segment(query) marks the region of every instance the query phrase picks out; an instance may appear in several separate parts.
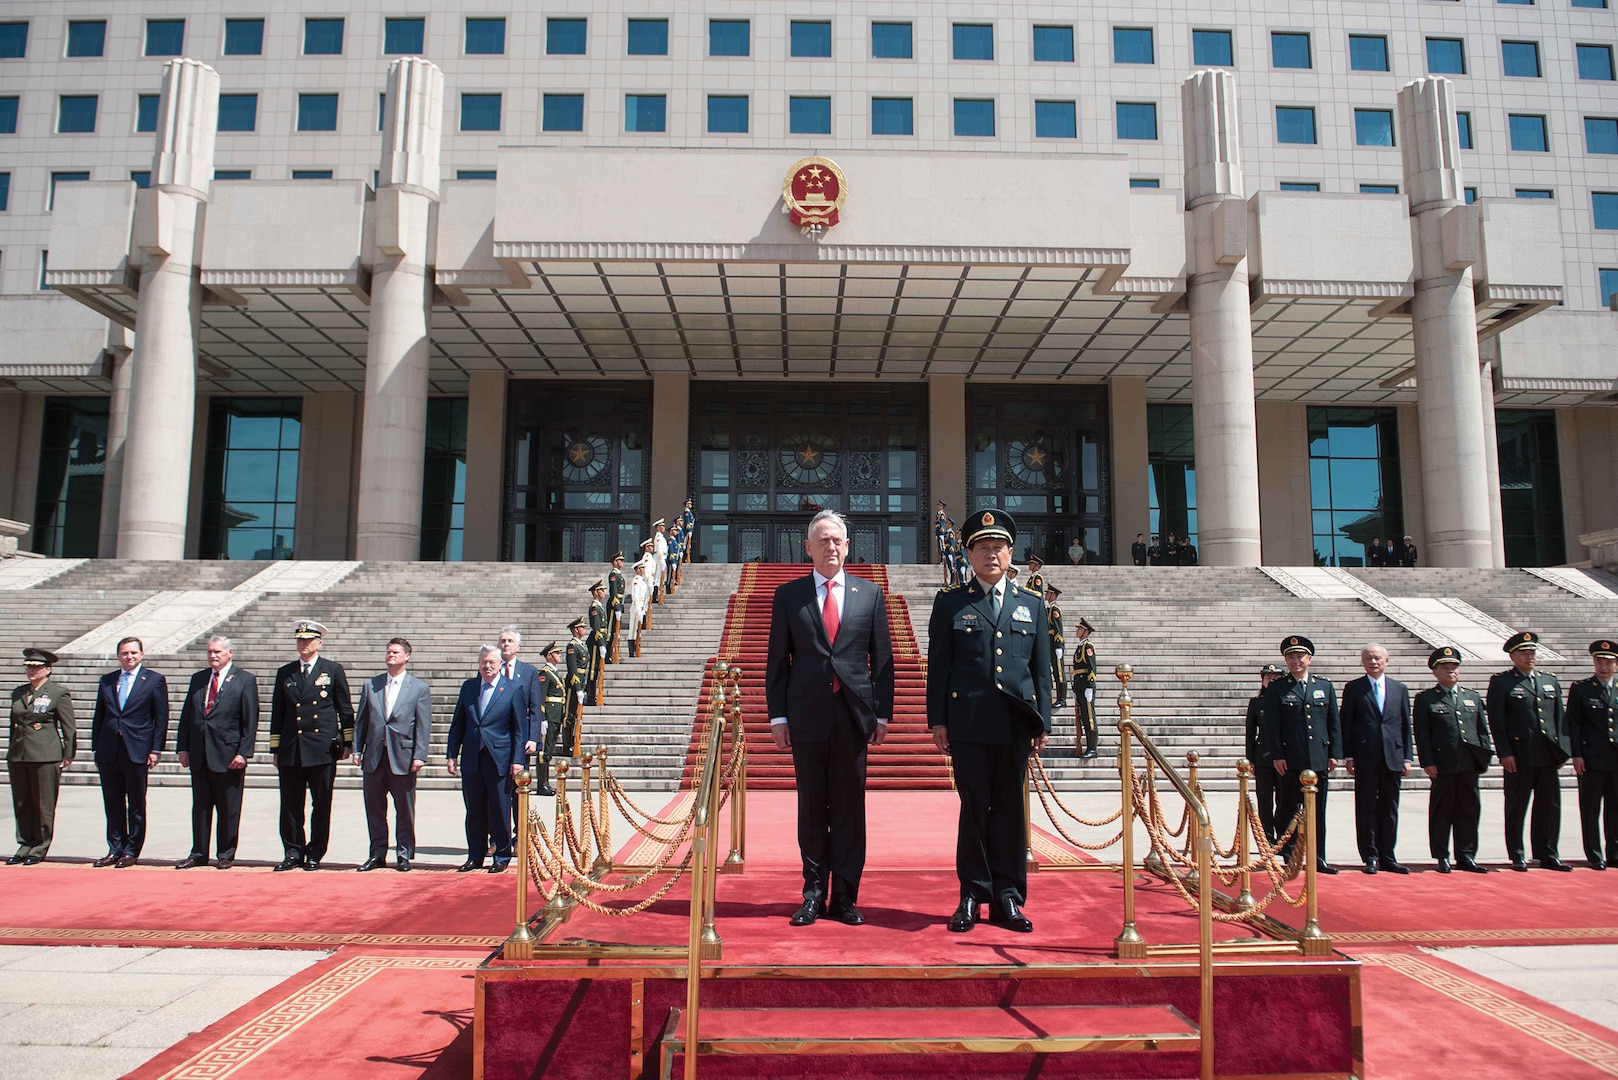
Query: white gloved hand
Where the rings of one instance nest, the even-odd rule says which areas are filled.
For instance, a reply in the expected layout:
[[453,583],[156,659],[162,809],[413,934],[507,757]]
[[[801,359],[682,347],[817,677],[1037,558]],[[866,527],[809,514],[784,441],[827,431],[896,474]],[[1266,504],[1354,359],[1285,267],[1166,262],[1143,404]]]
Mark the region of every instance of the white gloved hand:
[[583,704],[585,701],[585,691],[579,690],[577,693],[577,699],[580,704]]
[[605,658],[607,651],[604,645],[598,648],[598,652],[600,657]]
[[1055,658],[1059,660],[1064,657],[1064,650],[1061,648],[1056,648],[1054,652]]
[[1087,703],[1093,704],[1094,698],[1094,688],[1086,688],[1084,692]]

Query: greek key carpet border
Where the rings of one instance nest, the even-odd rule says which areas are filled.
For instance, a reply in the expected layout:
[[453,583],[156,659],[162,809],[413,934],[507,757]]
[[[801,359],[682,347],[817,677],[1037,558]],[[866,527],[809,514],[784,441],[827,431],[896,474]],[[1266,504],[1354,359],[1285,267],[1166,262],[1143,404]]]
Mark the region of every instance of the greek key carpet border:
[[1618,940],[1618,927],[1594,927],[1588,928],[1457,929],[1449,930],[1355,931],[1332,932],[1333,942],[1339,944],[1426,943],[1504,941],[1581,941],[1598,942]]
[[338,947],[342,946],[488,948],[501,944],[506,939],[497,935],[472,935],[325,933],[174,930],[170,929],[38,928],[0,927],[0,942],[143,942],[200,946],[241,944],[283,946]]

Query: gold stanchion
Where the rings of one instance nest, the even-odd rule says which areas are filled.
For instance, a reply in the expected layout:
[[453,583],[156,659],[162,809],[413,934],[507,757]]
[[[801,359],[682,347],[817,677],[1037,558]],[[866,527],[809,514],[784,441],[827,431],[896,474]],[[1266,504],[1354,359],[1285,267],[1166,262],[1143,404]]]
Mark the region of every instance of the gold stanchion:
[[534,936],[529,928],[527,915],[529,879],[530,843],[529,807],[531,776],[526,770],[515,778],[518,816],[517,861],[517,879],[518,883],[515,928],[503,947],[502,956],[508,960],[532,960]]
[[745,866],[747,787],[747,764],[746,737],[742,719],[739,683],[742,672],[740,668],[733,665],[728,668],[730,686],[726,690],[733,743],[738,770],[733,782],[730,803],[730,849],[723,866],[723,873],[741,873]]
[[1031,816],[1031,782],[1030,771],[1025,769],[1023,789],[1023,794],[1025,825],[1025,861],[1028,872],[1038,872],[1040,863],[1032,849],[1032,840],[1033,826]]
[[[555,764],[555,792],[556,819],[553,834],[557,839],[559,846],[565,829],[564,812],[565,801],[567,797],[567,775],[570,768],[565,760]],[[565,914],[573,902],[558,881],[558,885],[547,903],[544,913],[547,918],[555,917],[560,918]]]
[[[1187,785],[1196,794],[1197,798],[1205,803],[1199,780],[1199,770],[1200,754],[1195,751],[1188,751],[1186,755],[1187,769]],[[1195,830],[1189,830],[1186,840],[1187,846],[1187,854],[1192,857],[1192,867],[1188,872],[1185,879],[1188,886],[1198,886],[1199,865],[1194,854]]]
[[1213,956],[1212,931],[1212,862],[1214,851],[1212,829],[1203,809],[1198,808],[1199,818],[1196,829],[1196,872],[1198,877],[1200,1006],[1199,1011],[1200,1055],[1200,1080],[1214,1080]]
[[708,889],[705,879],[707,860],[708,837],[706,828],[700,827],[694,832],[692,840],[691,869],[692,906],[689,926],[686,999],[686,1035],[683,1055],[685,1080],[696,1080],[698,1055],[701,964],[703,956],[704,922],[702,898]]
[[[1153,832],[1149,834],[1149,851],[1142,863],[1144,869],[1156,875],[1165,876],[1169,873],[1168,864],[1159,848],[1157,833]],[[1156,762],[1149,754],[1144,759],[1145,781],[1148,802],[1155,820],[1157,810],[1156,777]]]
[[1143,959],[1147,956],[1146,944],[1136,928],[1134,886],[1133,790],[1134,786],[1130,721],[1133,701],[1128,685],[1133,673],[1131,664],[1119,664],[1114,671],[1123,686],[1117,700],[1120,714],[1118,728],[1120,735],[1119,765],[1121,786],[1122,864],[1124,899],[1124,920],[1120,933],[1115,940],[1116,955],[1121,959]]
[[1256,905],[1251,889],[1251,847],[1249,806],[1250,790],[1254,772],[1253,765],[1244,758],[1237,762],[1239,802],[1236,828],[1239,843],[1238,856],[1240,864],[1239,877],[1240,888],[1235,904],[1238,911],[1249,911]]
[[597,787],[597,812],[595,816],[595,826],[597,830],[597,853],[591,868],[592,875],[599,879],[612,871],[613,865],[611,842],[611,823],[608,787],[608,749],[604,744],[597,748],[596,755],[598,762],[599,781]]
[[1313,770],[1304,770],[1300,777],[1304,799],[1304,819],[1301,825],[1304,833],[1306,908],[1306,922],[1299,935],[1300,952],[1309,956],[1328,955],[1330,951],[1330,938],[1321,931],[1318,921],[1317,861],[1318,857],[1315,821],[1318,777]]

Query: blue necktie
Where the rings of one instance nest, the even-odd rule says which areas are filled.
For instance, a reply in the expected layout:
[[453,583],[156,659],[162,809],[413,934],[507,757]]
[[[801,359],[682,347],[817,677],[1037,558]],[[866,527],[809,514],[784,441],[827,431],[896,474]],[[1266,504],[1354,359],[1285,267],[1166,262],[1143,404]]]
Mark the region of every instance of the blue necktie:
[[1373,683],[1374,698],[1379,713],[1383,708],[1383,691],[1381,682]]
[[120,680],[118,696],[120,710],[126,706],[132,680],[132,676],[126,671],[120,674]]

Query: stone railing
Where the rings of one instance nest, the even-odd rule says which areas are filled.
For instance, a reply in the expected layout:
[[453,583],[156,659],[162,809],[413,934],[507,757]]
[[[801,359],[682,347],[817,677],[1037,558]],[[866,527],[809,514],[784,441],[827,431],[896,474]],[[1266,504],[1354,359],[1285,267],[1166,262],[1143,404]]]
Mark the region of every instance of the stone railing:
[[1578,540],[1589,552],[1592,566],[1598,568],[1618,568],[1618,529],[1613,529],[1579,535]]
[[0,519],[0,559],[7,559],[22,556],[32,556],[33,553],[22,551],[19,545],[20,538],[31,531],[31,525],[27,523],[8,519]]

